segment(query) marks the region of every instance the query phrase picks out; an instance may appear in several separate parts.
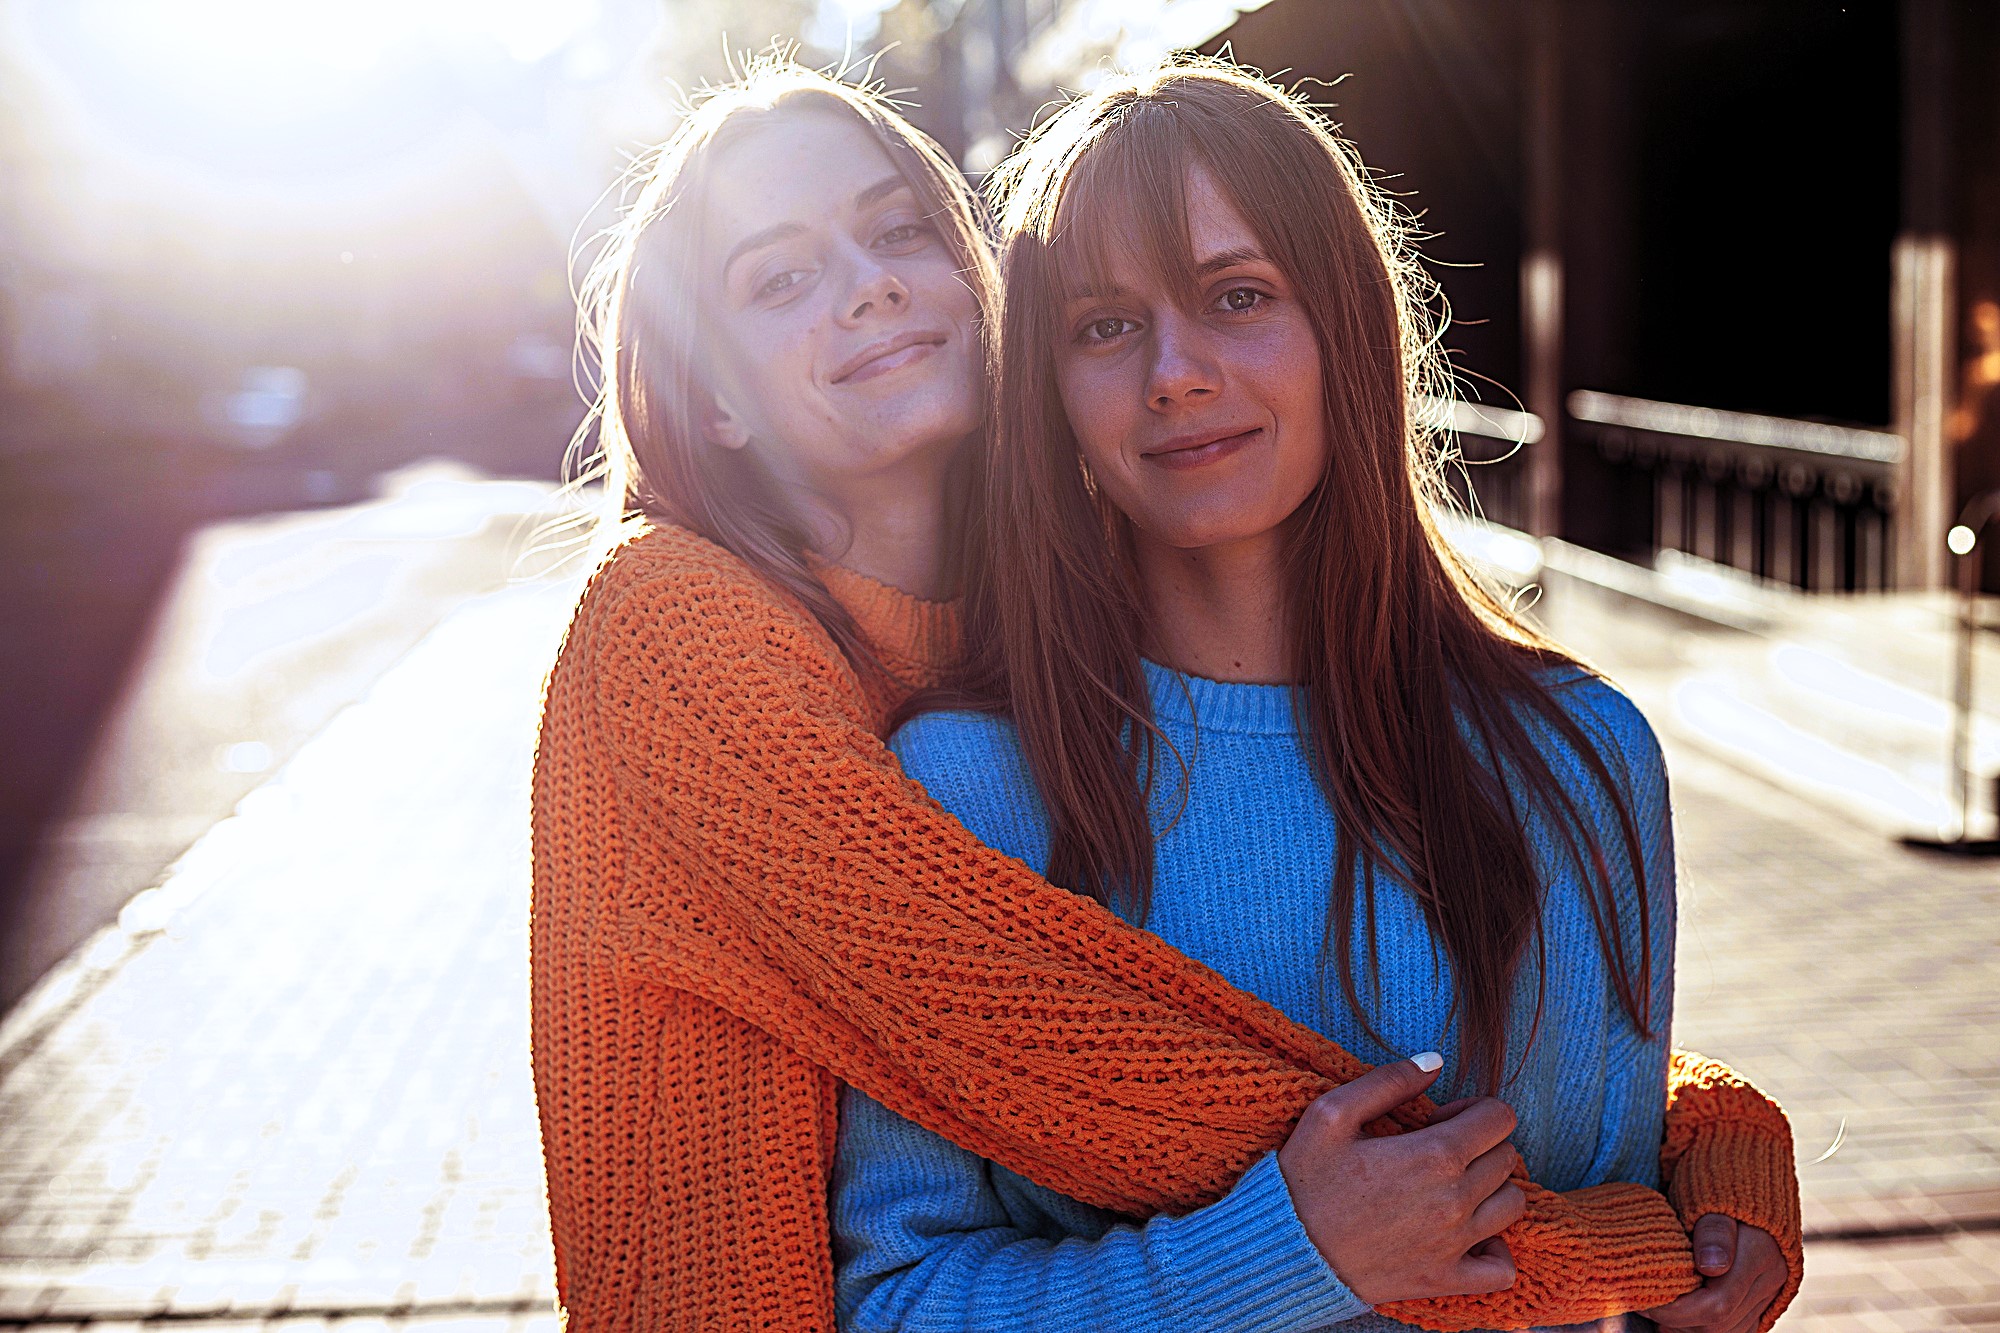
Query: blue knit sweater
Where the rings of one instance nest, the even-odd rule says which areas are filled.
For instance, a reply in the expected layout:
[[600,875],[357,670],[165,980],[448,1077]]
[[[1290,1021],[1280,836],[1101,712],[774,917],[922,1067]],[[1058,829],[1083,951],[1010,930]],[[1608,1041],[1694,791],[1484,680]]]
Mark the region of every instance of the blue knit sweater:
[[[1343,1333],[1408,1328],[1371,1312],[1324,1262],[1299,1223],[1273,1153],[1261,1158],[1221,1201],[1183,1216],[1133,1221],[1074,1201],[968,1152],[846,1088],[830,1204],[842,1330],[1165,1329],[1272,1333],[1339,1325]],[[1449,1015],[1452,973],[1406,886],[1378,879],[1376,957],[1369,960],[1359,901],[1353,935],[1357,986],[1381,1043],[1347,1007],[1332,967],[1322,994],[1318,969],[1335,848],[1333,815],[1313,780],[1294,725],[1289,688],[1210,682],[1146,664],[1155,719],[1190,766],[1187,808],[1157,842],[1154,900],[1146,926],[1188,955],[1373,1064],[1439,1049],[1446,1063],[1430,1095],[1440,1102],[1476,1092]],[[1651,729],[1627,699],[1595,679],[1567,673],[1555,688],[1630,799],[1641,836],[1652,938],[1639,941],[1637,895],[1616,817],[1578,756],[1543,727],[1537,741],[1600,839],[1614,874],[1629,950],[1651,950],[1653,1036],[1641,1037],[1618,1005],[1583,893],[1583,875],[1542,820],[1528,829],[1545,887],[1547,982],[1536,1042],[1525,1042],[1538,996],[1532,953],[1515,988],[1509,1082],[1500,1092],[1520,1116],[1514,1140],[1535,1180],[1558,1191],[1619,1179],[1657,1186],[1672,985],[1675,885],[1665,772]],[[1047,818],[1010,723],[985,715],[937,712],[911,721],[891,741],[906,770],[978,838],[1040,870],[1047,866]],[[1156,812],[1178,804],[1178,767],[1168,758],[1153,796]]]

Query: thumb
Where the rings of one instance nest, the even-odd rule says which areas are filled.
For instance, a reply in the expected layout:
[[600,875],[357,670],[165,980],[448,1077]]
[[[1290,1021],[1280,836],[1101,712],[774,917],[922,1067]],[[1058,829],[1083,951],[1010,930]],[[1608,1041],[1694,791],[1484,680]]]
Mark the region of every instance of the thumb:
[[1359,1135],[1363,1126],[1421,1095],[1435,1080],[1442,1065],[1442,1056],[1435,1052],[1425,1052],[1409,1059],[1378,1066],[1367,1073],[1322,1095],[1318,1102],[1320,1111],[1352,1134]]
[[1698,1271],[1706,1277],[1716,1277],[1729,1273],[1736,1250],[1738,1224],[1735,1219],[1721,1214],[1709,1213],[1699,1218],[1693,1230],[1691,1239]]
[[1516,1266],[1505,1240],[1497,1235],[1488,1238],[1470,1250],[1458,1263],[1455,1283],[1462,1294],[1484,1294],[1507,1289],[1513,1286],[1518,1277]]

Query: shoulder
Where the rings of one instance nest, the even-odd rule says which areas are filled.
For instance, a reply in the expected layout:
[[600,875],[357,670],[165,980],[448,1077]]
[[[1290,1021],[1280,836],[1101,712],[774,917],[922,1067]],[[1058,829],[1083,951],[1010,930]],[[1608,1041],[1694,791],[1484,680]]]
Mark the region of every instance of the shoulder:
[[[1553,703],[1576,726],[1616,780],[1636,786],[1665,785],[1665,765],[1657,735],[1639,707],[1610,681],[1575,663],[1566,663],[1540,668],[1537,674]],[[1573,741],[1550,730],[1542,744],[1552,761],[1566,767],[1582,762]]]
[[778,658],[836,668],[844,661],[816,620],[802,607],[758,575],[743,560],[683,527],[654,523],[619,543],[601,562],[581,595],[565,647],[608,659],[637,655],[664,667]]
[[696,616],[708,610],[735,613],[755,608],[774,613],[800,614],[796,608],[788,608],[783,594],[762,579],[739,557],[692,532],[674,525],[652,524],[615,545],[594,572],[583,595],[582,606],[603,612],[673,611]]
[[980,841],[1038,867],[1046,860],[1046,814],[1013,721],[997,714],[953,710],[921,713],[896,730],[888,742],[907,774]]

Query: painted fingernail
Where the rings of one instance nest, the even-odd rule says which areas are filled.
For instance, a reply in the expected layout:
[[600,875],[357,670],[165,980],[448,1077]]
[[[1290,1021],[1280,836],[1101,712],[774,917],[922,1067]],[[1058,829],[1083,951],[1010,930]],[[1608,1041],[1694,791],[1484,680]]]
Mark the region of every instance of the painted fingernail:
[[1441,1068],[1444,1059],[1440,1053],[1432,1051],[1421,1053],[1411,1057],[1412,1063],[1423,1072],[1427,1073],[1434,1072]]
[[1703,1267],[1723,1267],[1727,1265],[1729,1257],[1726,1251],[1718,1246],[1705,1246],[1698,1253],[1698,1264]]

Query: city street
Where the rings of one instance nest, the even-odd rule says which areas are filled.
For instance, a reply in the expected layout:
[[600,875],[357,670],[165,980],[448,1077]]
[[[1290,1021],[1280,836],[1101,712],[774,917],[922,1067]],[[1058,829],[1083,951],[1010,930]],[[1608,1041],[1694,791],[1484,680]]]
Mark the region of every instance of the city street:
[[[179,1329],[552,1330],[552,1280],[527,1059],[527,785],[539,682],[562,631],[572,580],[549,576],[467,596],[203,836],[166,877],[57,968],[0,1026],[0,1326],[103,1331],[170,1317]],[[2000,877],[1989,864],[1920,858],[1864,822],[1751,775],[1667,732],[1684,868],[1676,1042],[1732,1061],[1782,1100],[1794,1118],[1810,1239],[1808,1284],[1784,1331],[2000,1329]],[[1564,620],[1564,633],[1608,662],[1627,624],[1602,608]]]
[[[913,558],[947,456],[946,539],[965,526],[959,476],[1018,481],[1021,562],[1071,541],[1075,504],[1124,507],[1097,444],[1144,455],[1144,502],[1200,503],[1190,560],[1223,504],[1290,551],[1338,551],[1325,610],[1343,648],[1424,661],[1439,583],[1395,536],[1422,507],[1479,580],[1637,703],[1668,757],[1679,860],[1674,1043],[1730,1062],[1785,1105],[1795,1134],[1809,1271],[1780,1333],[2000,1333],[2000,857],[2000,726],[2000,2],[1977,0],[594,0],[588,4],[0,0],[0,996],[0,1330],[560,1333],[529,1049],[530,790],[541,690],[583,581],[600,486],[758,541],[836,518],[857,544]],[[1277,625],[1242,585],[1204,602],[1257,634]]]

